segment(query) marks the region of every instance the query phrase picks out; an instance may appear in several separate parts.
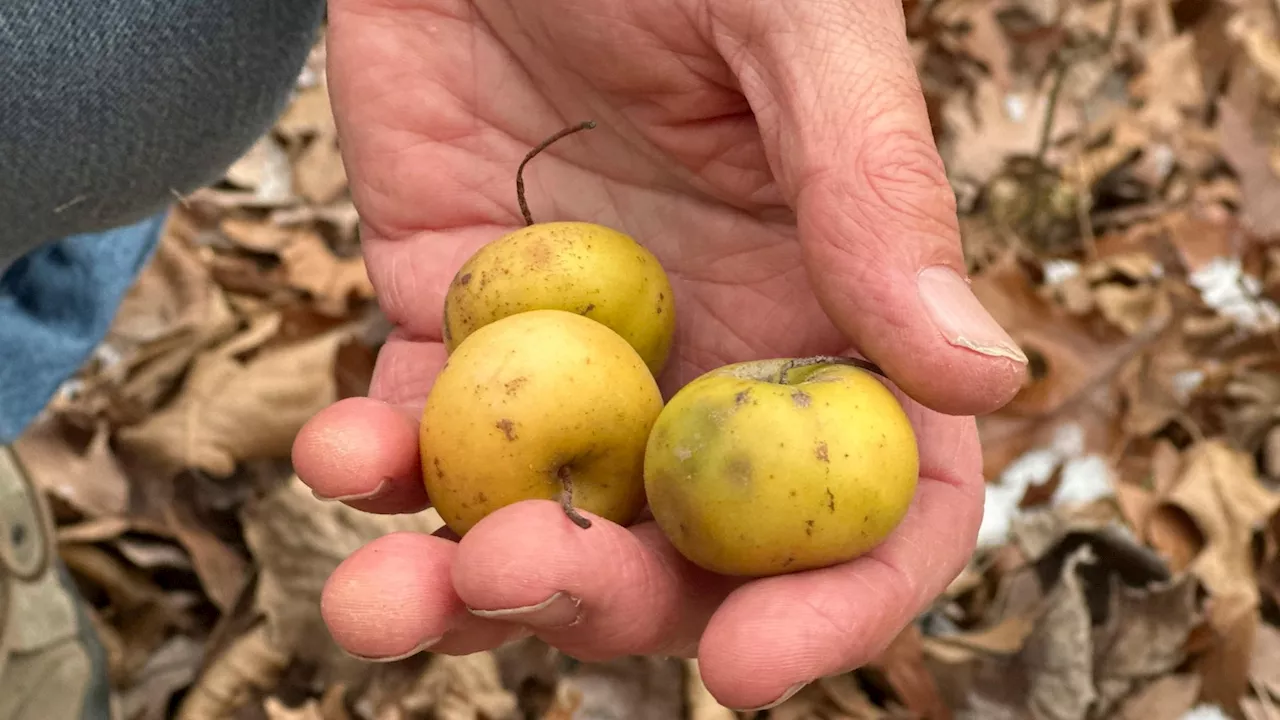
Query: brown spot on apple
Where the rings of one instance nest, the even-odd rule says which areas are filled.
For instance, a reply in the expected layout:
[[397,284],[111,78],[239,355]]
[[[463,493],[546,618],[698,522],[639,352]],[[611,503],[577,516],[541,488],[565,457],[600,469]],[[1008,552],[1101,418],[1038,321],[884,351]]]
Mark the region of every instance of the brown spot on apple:
[[514,431],[514,423],[509,419],[503,418],[496,423],[496,427],[501,430],[509,441],[514,441],[517,437]]
[[727,461],[725,468],[726,476],[729,482],[739,487],[745,487],[750,485],[752,481],[752,465],[750,459],[744,455],[735,455]]

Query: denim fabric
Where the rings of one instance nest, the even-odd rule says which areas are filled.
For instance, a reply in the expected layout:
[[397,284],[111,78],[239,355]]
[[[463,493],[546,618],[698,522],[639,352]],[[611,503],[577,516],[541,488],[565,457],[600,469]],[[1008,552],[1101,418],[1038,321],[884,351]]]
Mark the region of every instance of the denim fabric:
[[86,359],[110,326],[115,311],[137,273],[149,258],[159,236],[166,215],[160,214],[135,224],[101,233],[78,235],[40,246],[17,261],[0,279],[0,340],[4,361],[0,366],[0,443],[10,443],[42,408],[59,385]]
[[285,105],[324,14],[324,0],[41,0],[28,2],[0,2],[0,274],[0,443],[20,432],[63,379],[76,370],[104,333],[121,297],[154,246],[157,225],[176,196],[214,180],[267,129]]

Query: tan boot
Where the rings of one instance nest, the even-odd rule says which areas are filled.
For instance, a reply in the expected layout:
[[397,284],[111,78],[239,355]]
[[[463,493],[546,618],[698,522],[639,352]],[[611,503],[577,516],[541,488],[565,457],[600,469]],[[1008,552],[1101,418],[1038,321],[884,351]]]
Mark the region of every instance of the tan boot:
[[50,515],[41,495],[35,490],[12,449],[0,445],[0,720],[110,720],[109,695],[104,652],[83,607],[82,600],[57,554]]

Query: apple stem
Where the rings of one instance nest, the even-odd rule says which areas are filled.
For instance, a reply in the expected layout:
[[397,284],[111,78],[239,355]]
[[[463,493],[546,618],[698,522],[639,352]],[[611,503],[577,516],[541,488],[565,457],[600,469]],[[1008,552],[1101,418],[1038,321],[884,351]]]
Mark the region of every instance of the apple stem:
[[862,359],[840,356],[829,356],[824,355],[792,359],[783,365],[779,371],[777,379],[778,384],[786,385],[789,374],[794,369],[821,364],[839,364],[857,367],[887,378],[883,370],[873,363]]
[[527,163],[535,156],[558,140],[566,136],[584,130],[596,128],[596,121],[585,121],[574,126],[567,127],[555,133],[530,150],[526,155],[518,167],[516,175],[517,198],[522,214],[527,226],[533,225],[534,221],[529,210],[525,196],[524,188],[523,171]]
[[591,521],[577,512],[572,503],[573,495],[572,475],[569,466],[565,465],[560,467],[557,472],[557,476],[561,483],[560,502],[565,515],[572,521],[581,528],[586,529],[591,527]]

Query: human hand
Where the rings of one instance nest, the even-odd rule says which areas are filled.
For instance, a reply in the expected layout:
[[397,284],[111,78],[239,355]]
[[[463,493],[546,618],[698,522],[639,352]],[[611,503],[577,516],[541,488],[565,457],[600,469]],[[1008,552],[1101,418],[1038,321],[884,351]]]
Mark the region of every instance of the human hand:
[[896,385],[919,437],[921,478],[915,503],[895,533],[872,553],[841,566],[751,581],[715,577],[682,560],[651,521],[624,528],[597,518],[588,532],[570,524],[553,501],[528,501],[494,512],[462,539],[399,533],[375,540],[341,563],[326,585],[321,610],[335,640],[352,655],[383,660],[419,652],[466,653],[487,649],[529,632],[583,661],[635,654],[697,655],[705,684],[720,702],[739,709],[769,705],[800,684],[859,666],[875,656],[962,568],[974,544],[982,510],[981,455],[972,414],[990,411],[1010,400],[1021,383],[1026,359],[966,288],[952,191],[935,148],[896,0],[832,3],[818,0],[500,1],[330,0],[330,86],[371,280],[395,331],[380,353],[369,398],[345,399],[316,416],[296,439],[294,461],[299,475],[316,493],[374,513],[413,512],[429,506],[418,468],[417,417],[445,355],[440,336],[442,298],[455,271],[479,246],[523,224],[514,189],[514,169],[527,150],[558,129],[592,118],[598,127],[555,144],[526,168],[526,190],[535,220],[586,219],[626,231],[655,252],[671,276],[677,303],[678,338],[661,384],[668,395],[705,370],[742,359],[857,352],[880,365]]

